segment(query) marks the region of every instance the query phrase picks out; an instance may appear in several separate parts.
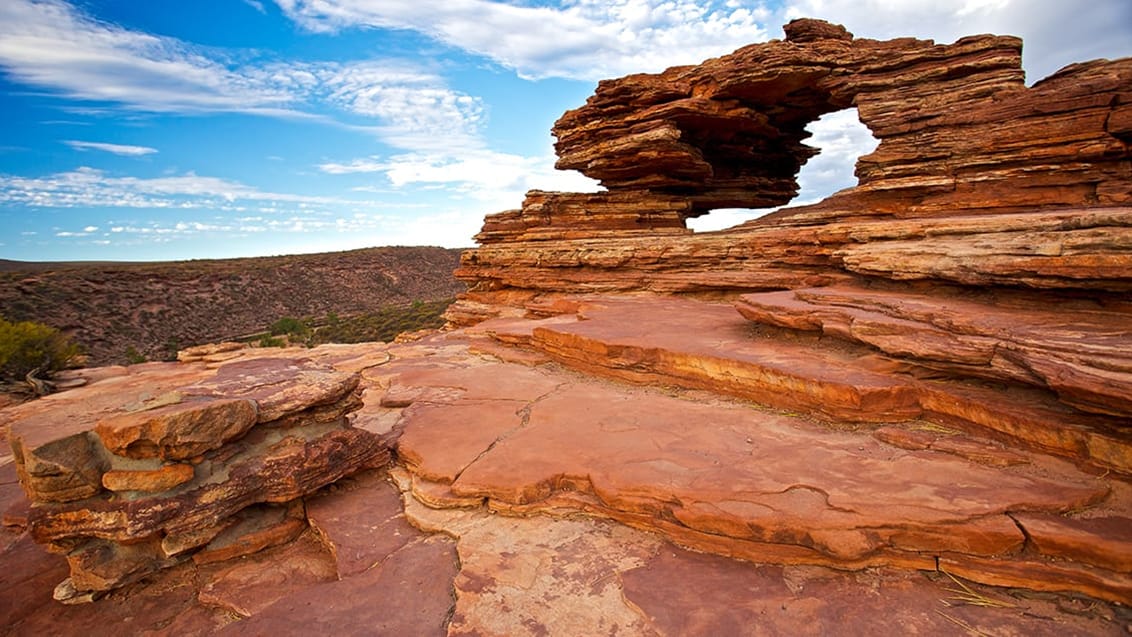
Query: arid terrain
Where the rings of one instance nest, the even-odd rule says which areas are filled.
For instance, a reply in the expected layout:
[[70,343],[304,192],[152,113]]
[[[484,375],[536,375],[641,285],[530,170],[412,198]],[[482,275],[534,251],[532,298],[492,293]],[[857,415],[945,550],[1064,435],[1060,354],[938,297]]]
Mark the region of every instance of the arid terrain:
[[[1132,115],[1132,58],[1078,63],[1028,87],[1023,82],[1020,38],[981,34],[946,45],[918,39],[859,40],[839,25],[799,18],[777,39],[696,65],[602,81],[587,102],[555,123],[559,163],[603,182],[605,193],[529,192],[520,209],[491,214],[454,275],[469,286],[446,310],[447,328],[384,341],[269,349],[224,342],[180,351],[178,361],[66,371],[66,390],[0,410],[0,427],[13,453],[0,457],[0,634],[167,635],[877,635],[1128,635],[1132,630]],[[802,125],[853,104],[881,144],[857,163],[858,184],[814,205],[792,208],[719,233],[692,233],[684,221],[722,206],[785,203],[798,188],[792,171],[810,155]],[[246,276],[237,307],[259,304],[263,320],[292,312],[287,297],[314,294],[334,281],[283,287],[304,267],[284,260],[259,279],[237,268],[191,281],[199,311],[226,312],[208,285]],[[406,295],[402,271],[375,269],[370,285]],[[348,312],[331,301],[312,312]],[[20,279],[31,290],[45,274]]]
[[451,298],[465,287],[451,276],[458,262],[459,250],[430,247],[383,247],[332,253],[254,258],[148,263],[27,263],[0,260],[0,315],[11,321],[37,321],[65,331],[87,351],[90,365],[120,364],[145,360],[172,360],[179,349],[203,343],[233,339],[259,332],[283,317],[322,319],[330,314],[347,317],[388,307]]

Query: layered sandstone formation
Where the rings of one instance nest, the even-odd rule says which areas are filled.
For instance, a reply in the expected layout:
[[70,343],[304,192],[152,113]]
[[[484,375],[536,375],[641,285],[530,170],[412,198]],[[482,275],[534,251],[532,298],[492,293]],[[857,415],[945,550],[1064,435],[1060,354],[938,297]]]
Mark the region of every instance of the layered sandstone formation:
[[[68,555],[75,590],[127,583],[158,565],[171,567],[99,603],[141,626],[184,632],[275,633],[300,623],[342,633],[666,635],[872,633],[878,616],[910,633],[1124,634],[1132,622],[1132,222],[1130,158],[1132,59],[1078,64],[1028,88],[1022,83],[1017,38],[980,36],[945,45],[908,39],[883,42],[854,39],[840,27],[806,19],[787,25],[787,39],[745,48],[701,65],[603,82],[592,99],[556,124],[561,164],[602,180],[602,194],[529,192],[522,209],[490,216],[458,273],[471,289],[451,310],[452,330],[396,342],[269,352],[219,347],[175,363],[90,372],[92,385],[3,412],[31,509],[9,508],[0,553],[0,586],[38,594],[52,569],[25,548],[32,538]],[[729,231],[693,236],[683,220],[721,206],[781,205],[795,193],[795,172],[809,155],[803,126],[823,113],[854,105],[882,144],[858,165],[860,184],[812,207],[785,210]],[[61,615],[2,606],[0,617],[25,632],[52,632]],[[392,448],[393,465],[310,492],[359,467],[385,464]],[[235,561],[225,547],[260,548],[297,534],[297,539]],[[90,622],[95,604],[65,610],[71,622]],[[19,501],[12,492],[0,457],[0,503]]]
[[[1132,59],[1075,64],[1027,88],[1020,65],[1021,42],[1013,37],[973,36],[948,45],[910,39],[883,42],[855,39],[840,26],[801,19],[786,26],[786,40],[753,45],[703,64],[602,82],[584,106],[566,113],[555,125],[559,165],[599,180],[607,192],[589,194],[530,192],[521,209],[487,216],[478,249],[465,253],[458,273],[470,290],[448,313],[451,321],[584,372],[647,385],[662,384],[732,396],[825,422],[832,428],[876,428],[876,439],[906,450],[935,450],[1002,467],[1029,463],[1011,455],[1024,449],[1063,458],[1091,472],[1132,476],[1132,209]],[[631,497],[598,479],[609,470],[588,453],[586,462],[562,461],[522,488],[496,474],[472,486],[472,470],[420,476],[454,483],[453,492],[498,498],[504,510],[579,508],[657,529],[695,546],[764,561],[809,561],[853,567],[880,561],[915,566],[883,521],[851,522],[826,545],[822,522],[860,507],[840,507],[831,494],[853,482],[848,472],[823,485],[782,467],[778,495],[802,488],[831,508],[804,521],[792,510],[741,490],[708,505],[691,505],[711,481],[661,496],[636,483],[616,481]],[[854,106],[880,145],[857,163],[858,184],[815,205],[786,209],[726,231],[693,235],[678,222],[720,208],[784,205],[796,194],[798,168],[816,151],[804,145],[806,125],[826,113]],[[980,548],[965,539],[962,559],[942,545],[919,544],[911,552],[992,581],[1019,582],[1042,570],[1058,587],[1083,585],[1031,532],[1032,516],[1013,514],[1031,505],[995,504],[1029,540]],[[1111,553],[1088,563],[1110,592],[1091,594],[1126,600],[1128,565]],[[1075,507],[1039,505],[1062,529],[1086,523],[1065,515]],[[900,537],[961,537],[957,517],[947,527]],[[928,473],[891,480],[930,490]],[[1132,519],[1103,517],[1097,528],[1130,528]],[[594,493],[597,503],[560,495],[560,490]],[[804,535],[766,526],[767,515],[782,521]],[[916,517],[885,495],[904,524]],[[1127,497],[1118,489],[1085,505]],[[768,541],[774,548],[742,548]]]
[[[294,370],[306,386],[333,387],[335,378],[356,380],[362,403],[346,427],[395,446],[396,465],[388,471],[366,471],[279,507],[249,506],[239,516],[260,515],[254,531],[181,554],[191,556],[89,604],[60,608],[50,600],[53,587],[68,571],[67,561],[31,545],[37,524],[65,506],[89,523],[92,502],[120,514],[113,497],[60,504],[36,503],[22,513],[31,533],[19,533],[21,489],[10,489],[15,467],[0,457],[0,503],[6,510],[0,546],[0,618],[19,633],[50,634],[90,624],[93,635],[111,634],[117,617],[135,627],[186,634],[287,632],[296,624],[340,633],[710,635],[740,633],[752,627],[792,634],[835,631],[864,635],[881,615],[920,633],[948,633],[958,622],[982,631],[1116,633],[1131,619],[1123,605],[1132,600],[1132,486],[1116,472],[1101,474],[1046,453],[1022,449],[907,416],[918,396],[877,359],[870,376],[852,368],[852,347],[815,348],[807,362],[786,348],[744,349],[746,342],[777,343],[783,334],[755,333],[729,304],[673,299],[595,297],[574,302],[575,313],[544,319],[503,319],[402,344],[366,344],[272,351],[234,350],[209,354],[223,363],[150,364],[135,370],[92,370],[90,386],[38,402],[83,417],[72,397],[165,395],[171,386],[229,392],[250,370]],[[695,375],[750,380],[794,373],[795,409],[777,409],[769,391],[757,402],[678,386]],[[255,387],[220,400],[252,398],[269,413],[297,386]],[[808,394],[804,375],[824,358],[832,367],[827,383]],[[805,406],[827,402],[845,418],[816,420]],[[889,420],[882,426],[852,426],[853,408]],[[148,436],[160,450],[180,447],[170,437]],[[190,491],[164,497],[171,506],[186,507]],[[297,423],[255,425],[240,440],[255,436],[257,428],[302,427]],[[120,494],[151,505],[158,495]],[[680,332],[701,335],[695,344],[674,338]],[[577,370],[634,381],[616,384]],[[159,530],[162,548],[178,536]],[[322,457],[312,453],[297,473]]]
[[[473,287],[451,317],[462,324],[483,316],[477,303],[515,305],[517,299],[555,292],[646,290],[676,292],[783,289],[865,276],[899,280],[942,279],[967,284],[997,284],[1123,292],[1132,287],[1128,257],[1132,174],[1128,156],[1132,133],[1132,62],[1126,59],[1075,64],[1027,88],[1023,82],[1020,39],[978,35],[947,45],[909,39],[882,42],[854,39],[839,26],[799,19],[786,27],[787,39],[752,45],[700,65],[603,81],[585,106],[566,113],[555,125],[559,165],[599,180],[608,192],[593,194],[531,192],[521,209],[488,216],[478,240],[483,247],[465,254],[458,275]],[[680,221],[722,207],[763,208],[786,204],[796,193],[798,168],[817,151],[803,144],[806,126],[822,115],[853,106],[880,145],[857,162],[858,185],[811,207],[788,209],[720,235],[690,236]]]
[[[453,324],[467,325],[495,316],[547,316],[572,310],[563,294],[651,292],[736,300],[739,311],[759,326],[844,340],[901,367],[896,383],[922,386],[929,375],[944,383],[997,382],[1034,394],[1051,415],[1020,425],[1015,405],[991,399],[957,400],[958,388],[941,392],[949,399],[918,398],[905,411],[985,430],[1018,444],[1034,444],[1125,471],[1132,465],[1122,445],[1081,441],[1094,433],[1108,441],[1123,436],[1132,403],[1130,346],[1132,263],[1132,59],[1075,64],[1027,88],[1023,82],[1018,38],[975,35],[948,45],[910,39],[883,42],[855,39],[839,26],[801,19],[786,26],[786,39],[750,46],[700,65],[604,81],[585,105],[564,115],[554,126],[560,167],[576,169],[600,181],[608,192],[589,194],[531,192],[522,209],[487,216],[478,249],[465,253],[458,274],[471,290],[448,313]],[[856,164],[859,184],[815,205],[783,210],[727,231],[695,235],[677,222],[719,207],[781,205],[797,192],[797,169],[816,151],[804,145],[805,126],[820,115],[853,106],[880,145]],[[762,392],[729,386],[728,392],[747,396],[790,395],[778,386]],[[1093,433],[1076,436],[1050,435],[1066,421]],[[810,406],[815,413],[847,417],[827,404]],[[851,418],[880,421],[890,415],[862,413]],[[736,385],[708,378],[696,385]]]
[[[350,426],[345,415],[361,406],[357,375],[302,359],[266,357],[210,366],[201,360],[183,365],[143,365],[114,371],[96,383],[7,410],[4,418],[20,482],[30,502],[25,521],[32,539],[67,558],[71,573],[56,589],[55,598],[70,602],[87,600],[189,558],[199,563],[229,559],[293,539],[307,527],[302,497],[362,468],[385,465],[390,459],[389,446],[380,437]],[[207,347],[190,359],[222,360],[238,354],[227,347]]]

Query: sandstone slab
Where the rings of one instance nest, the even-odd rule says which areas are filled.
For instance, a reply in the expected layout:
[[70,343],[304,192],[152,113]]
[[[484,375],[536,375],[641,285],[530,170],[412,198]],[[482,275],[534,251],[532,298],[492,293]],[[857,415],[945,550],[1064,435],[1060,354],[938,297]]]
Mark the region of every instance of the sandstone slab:
[[257,614],[281,599],[315,585],[337,580],[332,557],[326,552],[325,547],[310,534],[305,534],[296,541],[251,555],[244,559],[225,564],[218,572],[209,575],[199,591],[198,600],[204,606],[220,609],[244,618]]
[[[72,574],[56,588],[55,598],[71,603],[90,600],[191,557],[200,564],[226,560],[294,539],[308,524],[297,499],[360,469],[385,465],[390,459],[389,444],[380,437],[350,426],[346,414],[361,404],[356,390],[361,376],[299,358],[263,356],[237,360],[212,369],[198,364],[150,364],[126,374],[109,376],[55,398],[7,411],[16,467],[32,504],[26,516],[30,537],[67,557]],[[290,502],[291,514],[274,505]]]
[[169,490],[192,480],[196,476],[192,464],[164,464],[159,469],[143,470],[110,470],[102,475],[102,484],[106,489],[117,492],[126,491],[160,492]]
[[[723,304],[686,299],[608,296],[574,297],[576,314],[542,319],[495,319],[474,328],[504,343],[530,348],[574,369],[642,384],[671,384],[733,395],[772,407],[810,414],[838,423],[892,422],[923,418],[979,436],[993,436],[1006,443],[1053,453],[1122,473],[1132,473],[1132,443],[1120,418],[1086,412],[1060,401],[1057,394],[1044,387],[957,375],[956,364],[946,373],[918,356],[905,358],[895,344],[886,352],[841,334],[867,329],[840,317],[852,302],[833,303],[831,311],[775,310],[793,297],[791,293],[767,293],[743,298],[766,300],[762,310],[743,300],[737,304],[754,325],[746,325]],[[908,342],[907,347],[935,347],[951,359],[996,351],[998,360],[1017,360],[991,339],[972,335],[959,326],[965,321],[993,321],[993,313],[981,318],[942,320],[938,343],[920,342],[913,327],[893,321],[886,343]],[[1112,331],[1086,321],[1066,328],[1106,335],[1092,368],[1102,375],[1107,364],[1120,365],[1122,329],[1114,317]],[[989,462],[1018,463],[1021,459],[983,444],[940,441],[941,445]],[[1087,348],[1075,354],[1069,337],[1043,346],[1052,356],[1092,357]],[[864,291],[863,295],[909,296],[926,305],[947,301],[897,292]],[[818,288],[813,294],[841,299],[840,288]],[[1114,397],[1124,391],[1118,381],[1110,385]],[[1021,313],[1017,304],[1007,304],[1007,312]],[[1074,382],[1090,383],[1081,373]],[[1071,308],[1062,313],[1073,320]],[[946,312],[960,313],[963,305]]]
[[607,297],[584,305],[576,321],[535,326],[530,340],[531,346],[574,368],[644,384],[674,382],[684,386],[729,394],[780,408],[811,411],[831,419],[864,422],[903,420],[921,415],[913,384],[893,373],[894,367],[890,362],[851,349],[813,348],[797,343],[756,337],[728,305],[669,298],[640,299]]
[[[512,428],[474,421],[470,405],[491,405],[488,394],[477,394],[477,403],[468,403],[462,393],[442,394],[425,385],[415,395],[428,397],[420,409],[416,403],[401,414],[405,430],[398,447],[410,470],[441,466],[415,475],[408,490],[433,506],[466,507],[480,499],[495,511],[511,514],[586,512],[658,532],[686,546],[765,562],[839,565],[855,568],[883,564],[932,570],[938,555],[969,555],[1008,560],[1022,552],[1025,538],[1008,513],[1025,510],[1053,514],[1093,505],[1108,496],[1108,486],[1067,466],[1043,462],[1039,468],[991,462],[987,467],[963,458],[994,447],[972,443],[945,451],[907,451],[883,445],[865,434],[831,431],[796,417],[708,399],[690,401],[652,391],[563,378],[551,393],[527,401],[522,427]],[[434,376],[408,363],[399,384],[424,383],[451,386],[450,371],[437,369]],[[1124,575],[1105,569],[1109,600],[1123,596]],[[518,397],[503,385],[498,394]],[[397,375],[396,361],[385,371]],[[453,461],[452,449],[463,449]]]
[[359,380],[356,375],[339,371],[301,359],[269,358],[253,358],[222,365],[212,378],[182,389],[183,393],[190,396],[224,397],[253,400],[257,407],[257,422],[262,423],[274,421],[316,406],[331,404],[341,399],[355,389]]
[[642,610],[655,634],[696,636],[725,635],[869,635],[883,623],[884,630],[907,634],[999,634],[1004,635],[1119,634],[1120,624],[1102,613],[1074,615],[1063,612],[1054,602],[1037,599],[1025,599],[964,582],[972,592],[1001,606],[981,607],[960,602],[961,587],[944,576],[874,571],[848,574],[816,567],[785,567],[759,566],[669,547],[645,564],[622,575],[625,599]]
[[[454,581],[456,600],[448,635],[533,635],[562,634],[594,635],[617,634],[637,635],[650,634],[642,617],[622,596],[620,574],[645,563],[662,545],[660,538],[612,523],[586,519],[556,519],[544,516],[513,518],[491,515],[486,510],[436,510],[424,506],[406,491],[406,514],[416,526],[455,537],[460,567]],[[408,490],[409,475],[401,474],[398,482]]]
[[159,458],[171,460],[185,460],[221,446],[227,442],[243,435],[257,420],[256,403],[243,399],[180,401],[152,409],[118,414],[99,420],[94,432],[111,453],[132,458]]
[[452,541],[441,536],[414,541],[391,554],[377,566],[349,578],[308,587],[282,598],[249,618],[228,625],[216,634],[264,636],[290,633],[299,625],[305,631],[343,635],[444,635],[453,603],[451,583],[456,571],[456,556]]
[[336,576],[340,579],[360,574],[377,566],[389,556],[408,544],[421,538],[421,533],[406,522],[398,494],[388,482],[385,472],[369,471],[340,482],[323,492],[307,499],[307,515],[311,528],[332,559]]
[[1040,552],[1049,555],[1072,556],[1073,560],[1126,573],[1132,572],[1132,518],[1120,516],[1109,516],[1074,519],[1058,516],[1019,513],[1013,516]]
[[1091,301],[1066,302],[1044,307],[1027,295],[985,294],[983,299],[968,293],[947,294],[945,289],[930,296],[905,292],[830,287],[745,295],[736,306],[745,317],[760,323],[820,332],[871,346],[892,355],[969,376],[982,376],[1048,387],[1068,404],[1087,411],[1118,416],[1132,415],[1132,306]]

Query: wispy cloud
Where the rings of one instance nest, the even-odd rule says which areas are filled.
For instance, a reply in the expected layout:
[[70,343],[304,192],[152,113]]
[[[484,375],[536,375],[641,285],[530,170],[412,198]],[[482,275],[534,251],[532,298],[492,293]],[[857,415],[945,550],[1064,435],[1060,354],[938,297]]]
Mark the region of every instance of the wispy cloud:
[[389,61],[370,61],[336,65],[326,65],[311,70],[321,92],[325,92],[328,101],[354,114],[374,118],[382,123],[377,127],[383,142],[397,147],[416,150],[440,147],[473,147],[483,145],[478,133],[484,121],[484,106],[480,98],[453,90],[437,75],[421,70],[414,65]]
[[781,4],[755,0],[563,0],[559,6],[527,6],[534,3],[476,0],[456,2],[434,0],[275,0],[287,16],[308,30],[326,32],[350,28],[411,29],[444,44],[488,58],[529,78],[558,77],[593,80],[636,72],[656,71],[675,64],[692,64],[780,34],[779,27],[793,17],[815,17],[845,24],[858,36],[887,39],[912,35],[948,43],[966,35],[987,32],[1019,35],[1027,40],[1026,67],[1033,79],[1039,79],[1067,63],[1114,55],[1132,55],[1132,4],[1125,0],[1094,0],[1084,12],[1077,4],[1060,0],[787,0]]
[[[467,246],[482,221],[483,209],[477,206],[439,206],[410,201],[311,196],[265,191],[226,179],[188,174],[147,179],[117,176],[90,167],[34,179],[0,174],[0,208],[71,208],[84,210],[84,221],[52,228],[49,235],[70,245],[148,246],[203,237],[230,238],[292,235],[325,242],[324,250],[371,245],[443,245],[451,247]],[[40,241],[43,234],[25,230],[19,235],[26,241]]]
[[79,151],[96,150],[124,156],[132,156],[137,157],[157,153],[157,149],[150,147],[97,142],[91,142],[75,140],[65,140],[63,143]]
[[270,113],[289,107],[294,100],[288,93],[233,68],[178,40],[130,30],[94,20],[60,0],[7,0],[0,4],[0,63],[12,77],[20,82],[53,90],[71,98],[119,103],[154,112],[195,112],[220,110]]
[[98,208],[103,207],[168,209],[166,208],[236,210],[249,205],[288,204],[300,207],[333,209],[345,205],[362,207],[376,204],[339,198],[264,191],[235,181],[191,173],[180,175],[151,178],[112,175],[97,169],[82,167],[75,170],[32,178],[0,174],[0,206],[21,206],[45,208]]
[[331,174],[382,173],[394,189],[409,186],[441,186],[453,193],[481,201],[486,205],[514,206],[526,191],[532,189],[575,191],[585,192],[599,189],[598,183],[573,171],[560,171],[553,168],[553,156],[531,157],[494,151],[469,149],[455,152],[433,153],[426,152],[398,154],[387,158],[375,157],[361,158],[342,163],[328,162],[317,166],[321,171]]
[[450,89],[439,75],[404,60],[366,60],[320,63],[267,61],[257,64],[238,64],[211,49],[195,46],[176,39],[130,30],[93,19],[61,0],[6,0],[0,3],[0,66],[18,82],[46,89],[71,99],[115,104],[137,111],[164,113],[242,112],[274,117],[318,119],[330,122],[326,107],[374,122],[367,126],[353,126],[374,133],[391,145],[414,150],[437,145],[437,137],[458,145],[473,143],[484,116],[481,99]]
[[771,14],[761,2],[674,0],[565,0],[560,7],[526,6],[518,3],[471,0],[456,2],[417,0],[275,0],[287,16],[309,30],[323,32],[355,27],[415,30],[445,44],[480,55],[530,78],[559,77],[590,80],[643,71],[656,71],[675,64],[694,63],[768,37],[765,25]]

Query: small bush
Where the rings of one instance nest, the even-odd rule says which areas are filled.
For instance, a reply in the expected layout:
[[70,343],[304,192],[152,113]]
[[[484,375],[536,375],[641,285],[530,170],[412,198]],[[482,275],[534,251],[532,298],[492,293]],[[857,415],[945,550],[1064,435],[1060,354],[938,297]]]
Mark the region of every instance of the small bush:
[[285,347],[287,343],[285,339],[275,337],[268,335],[263,335],[259,341],[259,347]]
[[304,336],[309,333],[309,327],[305,322],[299,319],[291,317],[284,317],[274,322],[269,328],[272,335],[277,336],[285,335]]
[[417,300],[406,306],[393,306],[382,308],[376,312],[347,317],[336,317],[336,321],[327,321],[327,325],[315,330],[307,342],[312,345],[323,343],[352,343],[378,341],[387,342],[392,341],[399,333],[442,327],[445,323],[443,313],[455,299],[449,298],[440,300],[428,301]]
[[125,356],[128,365],[131,365],[143,363],[147,361],[146,356],[138,351],[133,345],[127,347],[125,354]]
[[39,323],[28,321],[12,323],[0,317],[0,377],[6,380],[23,381],[29,372],[38,370],[38,375],[45,377],[70,366],[82,353],[82,349],[55,328]]

